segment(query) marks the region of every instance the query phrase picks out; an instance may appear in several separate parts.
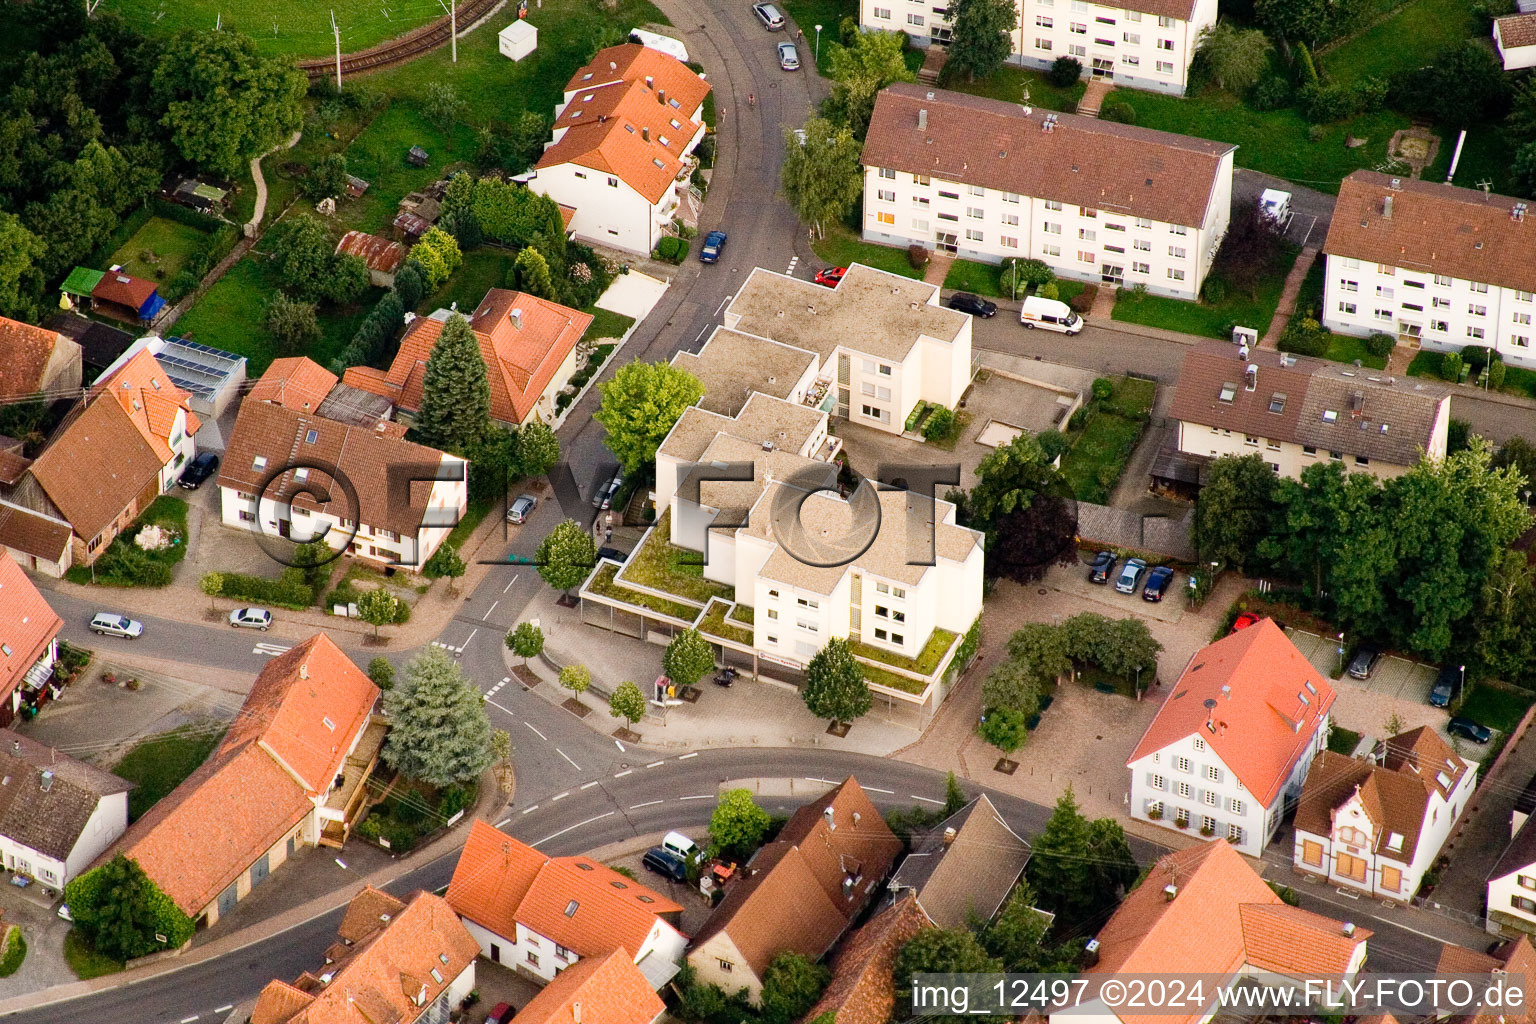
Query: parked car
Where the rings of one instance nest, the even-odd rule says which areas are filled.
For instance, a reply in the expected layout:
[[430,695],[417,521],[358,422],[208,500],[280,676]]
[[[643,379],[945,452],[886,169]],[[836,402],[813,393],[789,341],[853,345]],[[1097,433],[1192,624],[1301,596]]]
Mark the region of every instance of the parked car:
[[67,922],[73,922],[74,919],[68,905],[61,903],[57,912],[57,916],[61,919]]
[[1357,650],[1353,658],[1348,665],[1348,673],[1351,677],[1359,679],[1368,679],[1382,657],[1382,651],[1376,646],[1369,644],[1362,644]]
[[229,614],[228,621],[232,627],[243,628],[254,628],[265,631],[269,628],[273,620],[272,614],[269,610],[258,607],[237,608]]
[[957,292],[948,299],[946,303],[947,307],[981,318],[990,318],[996,315],[997,307],[995,303],[970,293]]
[[683,858],[685,862],[690,861],[700,855],[699,847],[687,836],[677,831],[669,831],[663,838],[661,846],[665,849]]
[[1090,565],[1089,583],[1104,584],[1108,583],[1118,561],[1117,557],[1113,552],[1107,550],[1098,552]]
[[721,230],[715,230],[708,233],[705,238],[699,254],[699,261],[706,263],[714,263],[718,261],[720,254],[726,243],[728,236],[726,232]]
[[484,1024],[510,1024],[516,1014],[514,1008],[508,1002],[499,1002],[491,1011],[485,1019]]
[[1431,706],[1442,708],[1446,707],[1460,696],[1462,675],[1458,667],[1447,665],[1440,670],[1430,691],[1428,700]]
[[1119,593],[1134,594],[1147,568],[1145,561],[1140,559],[1132,558],[1125,563],[1115,584],[1115,588]]
[[1074,335],[1083,329],[1083,320],[1077,313],[1073,312],[1068,304],[1062,301],[1032,296],[1025,299],[1021,307],[1020,320],[1025,328],[1032,329],[1038,327]]
[[1458,717],[1453,717],[1448,721],[1447,730],[1452,737],[1459,736],[1480,744],[1487,744],[1491,738],[1492,730],[1485,726],[1468,718]]
[[1161,602],[1171,584],[1174,577],[1174,572],[1171,568],[1164,566],[1158,566],[1150,569],[1142,594],[1144,600],[1150,602]]
[[1237,616],[1229,633],[1235,633],[1256,624],[1260,621],[1261,617],[1255,613],[1249,612],[1243,612]]
[[675,882],[684,882],[687,878],[687,866],[683,858],[673,851],[662,846],[656,846],[647,851],[642,858],[642,864],[646,869],[662,875]]
[[111,635],[129,638],[139,638],[145,629],[141,622],[115,613],[97,612],[91,621],[90,628],[94,633],[101,635]]
[[785,18],[774,4],[765,2],[753,4],[753,12],[766,28],[771,31],[779,31],[785,27]]
[[794,71],[799,70],[800,65],[797,48],[794,43],[786,41],[778,44],[777,49],[778,60],[783,71]]
[[836,287],[847,271],[848,267],[828,267],[818,272],[814,278],[815,283],[828,287]]
[[624,483],[624,477],[622,471],[618,471],[594,492],[592,503],[594,507],[604,510],[609,509],[615,496]]
[[513,501],[507,512],[506,519],[508,523],[519,525],[525,522],[537,504],[537,500],[533,495],[522,494]]
[[190,490],[195,490],[215,473],[219,465],[219,456],[212,452],[202,452],[195,457],[182,472],[178,482],[181,487]]

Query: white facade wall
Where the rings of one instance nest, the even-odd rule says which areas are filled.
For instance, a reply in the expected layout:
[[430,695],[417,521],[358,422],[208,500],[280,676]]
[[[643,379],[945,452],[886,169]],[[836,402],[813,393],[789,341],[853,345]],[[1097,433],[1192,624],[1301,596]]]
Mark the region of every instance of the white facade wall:
[[[553,940],[518,923],[516,937],[501,936],[466,918],[461,918],[462,923],[480,945],[480,955],[492,961],[536,977],[543,983],[549,983],[563,969],[577,962],[581,958],[574,951],[566,949]],[[657,917],[645,940],[634,954],[635,963],[652,953],[674,963],[681,962],[688,939],[666,922]]]
[[168,445],[173,453],[171,459],[162,467],[159,477],[159,489],[162,494],[166,492],[176,483],[185,467],[196,455],[196,446],[193,436],[187,432],[186,410],[178,408],[168,440]]
[[1503,42],[1499,20],[1495,19],[1493,26],[1493,41],[1500,56],[1504,70],[1511,71],[1527,68],[1536,67],[1536,45],[1506,46]]
[[660,228],[670,219],[662,213],[670,198],[675,209],[675,196],[669,191],[658,204],[653,204],[619,177],[571,163],[539,169],[529,187],[559,203],[576,209],[569,228],[580,239],[645,255],[650,253],[661,236]]
[[[1326,745],[1327,723],[1326,717],[1290,770],[1287,781],[1269,804],[1260,804],[1214,750],[1199,737],[1191,735],[1131,763],[1131,817],[1199,837],[1203,825],[1211,824],[1216,841],[1230,841],[1241,852],[1257,858],[1279,828],[1286,803],[1298,795],[1314,755]],[[1175,823],[1182,812],[1189,820],[1188,828],[1180,830]],[[1162,812],[1160,820],[1151,817],[1154,807]]]
[[1149,292],[1182,299],[1195,299],[1227,227],[1231,197],[1232,153],[1223,156],[1204,225],[1178,225],[1035,197],[877,167],[865,167],[863,238],[900,247],[915,244],[952,251],[961,257],[995,264],[1008,257],[1037,258],[1050,265],[1059,277],[1098,283],[1145,284]]
[[[1075,56],[1082,64],[1086,75],[1111,79],[1118,86],[1182,95],[1187,85],[1188,70],[1201,30],[1217,21],[1217,0],[1198,0],[1190,20],[1147,14],[1114,5],[1105,5],[1078,0],[1017,0],[1018,25],[1011,35],[1012,63],[1045,69],[1061,56]],[[948,0],[860,0],[860,28],[905,32],[918,46],[949,40]]]
[[1532,343],[1536,336],[1536,294],[1500,286],[1328,254],[1326,258],[1326,278],[1323,308],[1324,326],[1339,333],[1362,337],[1380,331],[1408,340],[1416,336],[1420,347],[1434,351],[1455,351],[1469,345],[1492,347],[1510,365],[1536,367]]
[[47,886],[59,888],[83,871],[126,830],[128,822],[128,797],[125,791],[100,798],[95,809],[85,823],[75,844],[65,860],[46,855],[7,836],[0,835],[0,862],[7,870],[30,877]]
[[[1401,475],[1413,467],[1274,439],[1180,420],[1177,432],[1178,450],[1189,454],[1214,457],[1259,454],[1279,476],[1296,479],[1307,466],[1318,462],[1341,461],[1348,472],[1365,472],[1385,480]],[[1444,458],[1449,418],[1449,398],[1442,401],[1436,420],[1433,440],[1427,452],[1432,459]]]
[[1491,934],[1501,934],[1501,929],[1492,915],[1496,912],[1521,922],[1523,931],[1536,933],[1536,863],[1532,863],[1499,877],[1490,879],[1487,884],[1487,909],[1489,916],[1486,928]]

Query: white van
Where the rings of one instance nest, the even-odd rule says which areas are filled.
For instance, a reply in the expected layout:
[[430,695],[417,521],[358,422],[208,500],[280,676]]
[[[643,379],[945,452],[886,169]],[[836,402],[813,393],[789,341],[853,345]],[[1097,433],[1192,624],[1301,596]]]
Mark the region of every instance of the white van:
[[1070,334],[1078,333],[1083,328],[1083,319],[1064,302],[1034,296],[1025,299],[1022,306],[1020,320],[1025,327],[1031,329],[1038,327]]
[[663,838],[661,846],[679,856],[687,863],[691,863],[699,852],[699,847],[689,838],[678,831],[670,831]]

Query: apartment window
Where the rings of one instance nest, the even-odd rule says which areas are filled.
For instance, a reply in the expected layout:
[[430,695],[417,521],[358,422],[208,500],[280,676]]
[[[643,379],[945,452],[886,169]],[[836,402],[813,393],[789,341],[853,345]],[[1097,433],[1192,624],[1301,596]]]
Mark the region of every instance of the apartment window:
[[1167,272],[1167,276],[1171,279],[1177,281],[1183,281],[1185,278],[1185,273],[1183,270],[1175,269],[1169,269]]
[[1126,250],[1121,246],[1106,244],[1104,248],[1106,252],[1120,254],[1124,254]]
[[958,223],[959,217],[957,214],[941,212],[937,215],[939,220],[949,222]]
[[1341,266],[1347,269],[1359,269],[1360,265],[1360,261],[1358,259],[1350,258],[1342,258],[1340,261]]
[[975,229],[966,229],[966,240],[980,243],[984,241],[983,232]]
[[1526,335],[1512,335],[1509,340],[1512,347],[1526,348],[1530,348],[1530,338]]
[[800,629],[813,633],[818,632],[818,627],[816,623],[805,620],[797,620],[797,624]]
[[892,596],[898,599],[904,599],[906,593],[904,588],[892,586],[891,590]]
[[797,605],[803,607],[815,610],[819,608],[819,602],[801,597],[797,599]]
[[1536,913],[1536,902],[1528,898],[1516,895],[1511,897],[1511,904],[1514,908],[1519,909],[1528,913]]
[[1191,797],[1191,787],[1189,783],[1185,782],[1178,782],[1175,787],[1177,795],[1182,798],[1187,799]]
[[537,954],[529,950],[526,954],[526,959],[528,964],[535,967],[539,966],[539,958]]
[[1354,464],[1358,466],[1369,466],[1369,458],[1366,456],[1354,455]]
[[1355,281],[1341,279],[1339,283],[1343,290],[1349,292],[1358,292],[1358,283]]
[[1035,39],[1035,47],[1040,50],[1045,51],[1052,51],[1052,41],[1048,39],[1040,38]]
[[1533,301],[1533,292],[1519,291],[1514,292],[1516,301],[1525,302],[1529,303]]
[[1229,800],[1229,808],[1232,814],[1241,815],[1245,814],[1245,805],[1243,801],[1234,798]]
[[938,192],[939,197],[943,199],[955,200],[959,200],[959,193],[940,188]]
[[1122,36],[1124,42],[1131,45],[1140,45],[1140,37],[1139,33],[1124,32]]
[[1009,213],[1002,214],[1002,220],[1005,225],[1012,226],[1018,226],[1019,222],[1019,218],[1017,214]]
[[891,20],[891,12],[889,8],[874,8],[874,18],[882,20]]
[[1158,16],[1158,27],[1163,28],[1172,27],[1175,19],[1169,16]]
[[1186,248],[1178,246],[1169,246],[1168,251],[1168,255],[1174,258],[1181,259],[1186,258],[1187,254]]
[[778,614],[777,610],[773,609],[767,609],[767,618],[771,620],[775,620],[778,618]]
[[1059,224],[1048,222],[1043,223],[1043,231],[1048,234],[1059,235],[1061,234],[1061,225]]
[[1089,241],[1091,242],[1096,240],[1096,232],[1091,229],[1079,228],[1079,239],[1085,241]]
[[930,185],[930,177],[926,175],[917,174],[913,173],[913,182],[918,185],[925,186]]
[[1156,62],[1156,70],[1158,73],[1171,74],[1175,71],[1173,63],[1160,60]]
[[1002,202],[1016,204],[1020,202],[1020,195],[1006,191],[1002,193]]
[[1037,27],[1048,29],[1053,28],[1053,18],[1049,16],[1043,16],[1037,15],[1036,20]]
[[618,181],[617,177],[613,176],[609,176],[607,180],[610,187],[618,188]]
[[1078,58],[1086,57],[1086,45],[1069,44],[1069,53],[1073,56],[1080,57]]
[[1073,22],[1069,24],[1069,31],[1074,34],[1086,34],[1087,28],[1086,24]]
[[779,645],[779,638],[776,636],[768,633],[765,637],[766,641],[769,645]]
[[1079,250],[1077,253],[1077,260],[1082,263],[1091,265],[1095,263],[1096,255],[1092,252]]
[[1208,765],[1205,770],[1206,779],[1220,783],[1222,777],[1221,770],[1218,766]]
[[890,592],[888,584],[881,582],[877,582],[875,588],[877,593],[886,594]]
[[1438,296],[1434,296],[1431,301],[1431,308],[1450,308],[1452,304],[1450,299]]
[[238,514],[239,520],[243,522],[256,522],[256,517],[253,512],[246,510],[240,510]]
[[1195,737],[1192,742],[1193,749],[1197,752],[1204,752],[1207,748],[1204,740],[1198,737]]
[[880,364],[878,367],[878,371],[879,375],[892,376],[892,366],[888,364]]
[[1162,39],[1160,38],[1157,43],[1157,48],[1161,50],[1170,51],[1174,49],[1174,40],[1170,39]]
[[1485,335],[1484,329],[1479,327],[1473,327],[1469,326],[1467,329],[1467,337],[1477,340],[1482,340]]
[[1181,772],[1188,773],[1192,772],[1192,763],[1189,758],[1180,756],[1175,758],[1174,763],[1175,769]]
[[896,176],[896,171],[892,168],[879,168],[879,176],[882,178],[894,180]]
[[1163,801],[1148,801],[1146,805],[1146,811],[1149,817],[1161,817],[1163,813]]
[[967,218],[979,220],[984,219],[985,212],[982,208],[968,207],[967,210]]
[[1043,205],[1046,210],[1053,211],[1060,211],[1063,209],[1061,201],[1050,201],[1048,200],[1043,202]]
[[1520,887],[1530,890],[1536,891],[1536,877],[1525,875],[1517,875],[1517,882]]
[[896,193],[892,190],[877,190],[877,196],[880,201],[889,202],[894,202],[896,198]]
[[1061,257],[1061,248],[1056,245],[1046,244],[1041,247],[1042,254],[1051,257]]
[[1486,316],[1486,306],[1478,304],[1469,304],[1468,309],[1469,314],[1475,316]]
[[920,27],[924,25],[924,17],[918,14],[908,13],[907,18],[907,23],[910,25]]
[[1450,277],[1442,275],[1435,275],[1433,279],[1435,286],[1447,287],[1452,284],[1452,280]]
[[1132,22],[1140,22],[1142,19],[1141,13],[1137,11],[1126,11],[1125,14],[1126,20]]
[[1488,291],[1488,285],[1485,283],[1470,282],[1469,285],[1470,290],[1476,293],[1486,294]]
[[885,641],[888,637],[888,631],[883,628],[876,628],[874,631],[874,635],[877,640]]
[[1257,447],[1258,443],[1258,437],[1250,435],[1245,435],[1244,442],[1247,446]]
[[721,958],[717,958],[717,962],[721,970],[728,973],[732,971],[734,966],[733,961]]
[[931,207],[931,200],[925,196],[913,196],[913,204],[914,208],[921,208],[925,209]]
[[904,635],[892,632],[890,636],[890,642],[895,645],[900,646],[904,646]]
[[1406,287],[1411,287],[1417,289],[1424,289],[1425,285],[1423,281],[1409,279],[1405,278],[1403,282]]
[[1150,267],[1148,263],[1133,262],[1132,267],[1132,272],[1140,274],[1150,274]]
[[1430,327],[1430,331],[1449,333],[1449,325],[1447,321],[1443,320],[1431,320]]
[[1133,241],[1133,248],[1138,251],[1143,251],[1150,252],[1152,247],[1150,240],[1142,239],[1137,239]]
[[1000,245],[1005,248],[1018,248],[1018,238],[1004,235],[1000,237]]
[[1112,26],[1116,24],[1116,20],[1114,18],[1101,15],[1097,15],[1094,20],[1098,23]]
[[1094,219],[1097,217],[1097,210],[1092,208],[1084,207],[1079,207],[1079,213],[1083,218]]
[[1530,325],[1532,321],[1531,313],[1514,312],[1512,316],[1513,323],[1524,325]]
[[1377,320],[1388,321],[1392,319],[1393,315],[1391,309],[1381,309],[1379,308],[1374,311],[1374,315]]
[[1206,790],[1203,794],[1203,801],[1205,805],[1213,807],[1219,806],[1219,794],[1213,790]]
[[1390,287],[1377,285],[1376,293],[1379,298],[1390,301],[1394,299],[1395,295],[1395,291]]
[[888,411],[879,409],[868,405],[863,405],[861,411],[863,416],[887,424],[890,420],[890,415]]
[[1343,455],[1341,451],[1330,451],[1329,454],[1330,459],[1336,461],[1342,461]]
[[911,222],[912,230],[925,233],[929,230],[929,222],[925,219],[918,219],[914,218]]
[[1187,235],[1188,230],[1186,226],[1181,225],[1171,224],[1169,228],[1171,234],[1178,236],[1183,236]]
[[1115,44],[1113,40],[1100,37],[1095,37],[1095,44],[1100,46],[1113,47]]
[[574,176],[579,179],[584,180],[588,177],[584,172],[576,171],[578,172],[574,172]]
[[894,225],[894,214],[890,212],[878,212],[876,218],[878,223],[886,225]]
[[1357,307],[1355,303],[1341,302],[1338,304],[1340,312],[1352,315],[1356,313]]
[[1228,839],[1234,843],[1241,844],[1244,839],[1244,833],[1242,828],[1235,824],[1229,824]]
[[986,194],[986,190],[983,186],[969,185],[968,190],[970,195],[976,197],[984,197]]
[[861,388],[863,395],[870,397],[875,396],[875,385],[871,382],[866,381],[861,383]]

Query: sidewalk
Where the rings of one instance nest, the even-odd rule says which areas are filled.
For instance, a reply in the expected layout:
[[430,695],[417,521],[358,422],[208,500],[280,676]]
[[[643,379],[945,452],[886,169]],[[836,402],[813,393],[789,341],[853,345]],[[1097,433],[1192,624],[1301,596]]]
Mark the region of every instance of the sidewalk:
[[1286,277],[1278,304],[1270,325],[1258,344],[1258,348],[1273,350],[1277,348],[1278,341],[1295,311],[1299,291],[1319,252],[1319,247],[1312,245],[1302,249]]

